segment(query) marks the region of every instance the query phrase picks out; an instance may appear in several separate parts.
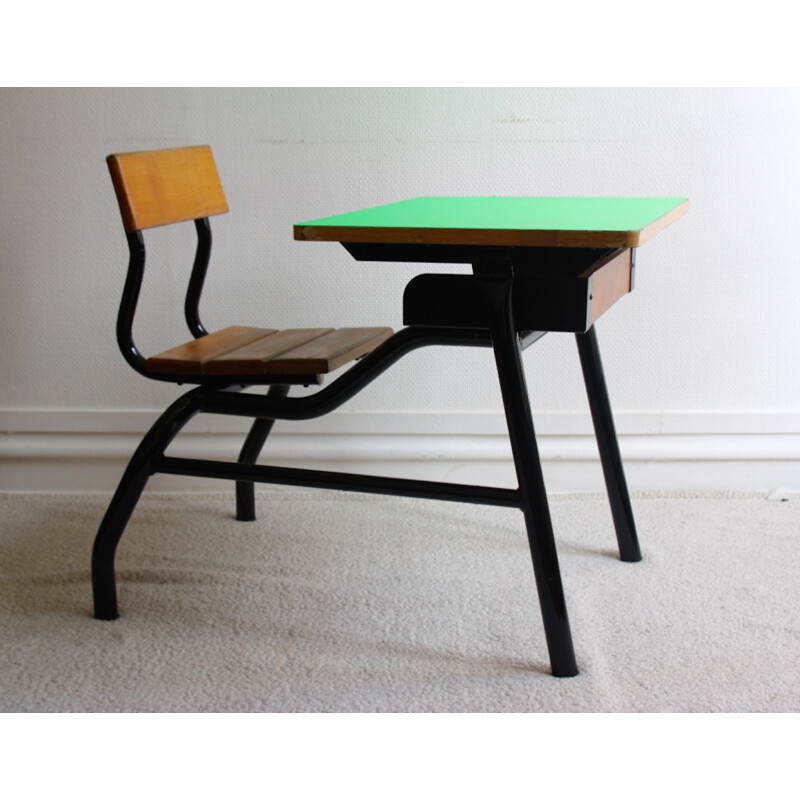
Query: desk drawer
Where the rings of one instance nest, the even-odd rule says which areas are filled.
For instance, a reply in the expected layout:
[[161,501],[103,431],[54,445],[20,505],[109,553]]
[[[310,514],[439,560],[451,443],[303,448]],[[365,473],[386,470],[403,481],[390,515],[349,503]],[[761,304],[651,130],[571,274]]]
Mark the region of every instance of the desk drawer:
[[[579,265],[577,274],[567,274],[563,271],[539,270],[534,265],[515,267],[516,274],[512,299],[517,330],[584,332],[610,307],[633,288],[633,249],[608,252],[589,265]],[[411,279],[404,292],[404,324],[441,327],[488,328],[488,313],[481,290],[474,275],[424,274]]]

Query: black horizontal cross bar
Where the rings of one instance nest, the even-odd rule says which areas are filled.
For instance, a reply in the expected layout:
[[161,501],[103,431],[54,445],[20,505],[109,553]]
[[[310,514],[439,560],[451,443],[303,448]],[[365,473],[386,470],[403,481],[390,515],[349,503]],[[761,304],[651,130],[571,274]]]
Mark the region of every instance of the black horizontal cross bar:
[[164,456],[153,464],[153,472],[166,474],[301,486],[309,488],[332,489],[470,503],[522,508],[519,490],[500,488],[415,480],[262,465],[255,465],[207,460],[170,457]]

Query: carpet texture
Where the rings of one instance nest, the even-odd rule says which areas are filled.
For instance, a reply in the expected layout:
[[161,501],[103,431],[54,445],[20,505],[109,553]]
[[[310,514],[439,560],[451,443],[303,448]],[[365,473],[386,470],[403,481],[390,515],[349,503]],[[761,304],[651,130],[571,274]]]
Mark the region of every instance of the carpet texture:
[[88,566],[92,540],[109,498],[101,495],[0,495],[0,711],[18,712],[800,712],[800,498],[778,503],[761,495],[634,495],[633,502],[644,558],[638,565],[619,562],[608,505],[603,496],[553,496],[551,505],[580,675],[569,680],[551,677],[522,517],[518,510],[349,494],[277,491],[259,494],[257,523],[235,522],[232,494],[144,495],[120,544],[117,561],[121,618],[111,623],[93,620]]

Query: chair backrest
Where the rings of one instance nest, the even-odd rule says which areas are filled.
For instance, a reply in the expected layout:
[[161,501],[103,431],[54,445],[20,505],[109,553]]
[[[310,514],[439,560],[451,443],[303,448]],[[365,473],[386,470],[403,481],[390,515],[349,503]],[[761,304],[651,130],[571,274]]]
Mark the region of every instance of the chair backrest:
[[106,158],[122,215],[124,229],[129,233],[159,226],[225,213],[229,211],[210,147],[204,145],[190,147],[112,154]]

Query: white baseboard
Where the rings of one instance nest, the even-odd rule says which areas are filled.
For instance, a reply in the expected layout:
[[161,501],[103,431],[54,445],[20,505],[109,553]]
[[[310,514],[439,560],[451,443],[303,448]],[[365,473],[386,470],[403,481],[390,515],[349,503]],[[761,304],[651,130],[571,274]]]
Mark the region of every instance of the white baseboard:
[[[304,423],[278,422],[262,458],[263,463],[498,486],[516,485],[503,415],[492,413],[415,414],[342,412]],[[800,413],[682,413],[654,414],[622,412],[615,417],[629,487],[634,491],[694,491],[699,490],[800,491]],[[113,491],[141,436],[157,417],[157,412],[16,410],[0,410],[0,491]],[[589,414],[533,413],[548,492],[603,491],[603,480]],[[248,424],[246,420],[206,416],[193,420],[172,447],[169,453],[189,457],[235,460]],[[149,483],[149,490],[192,490],[230,488],[230,483],[157,475]]]

